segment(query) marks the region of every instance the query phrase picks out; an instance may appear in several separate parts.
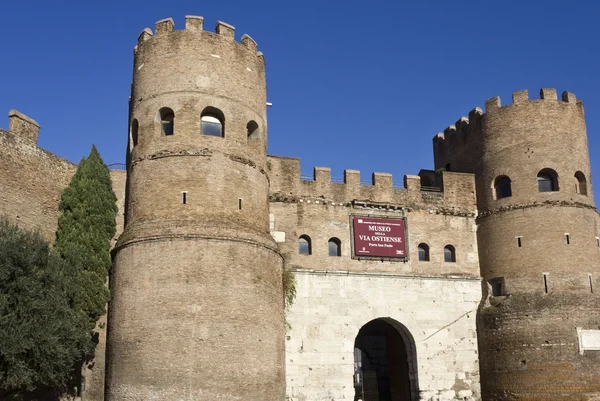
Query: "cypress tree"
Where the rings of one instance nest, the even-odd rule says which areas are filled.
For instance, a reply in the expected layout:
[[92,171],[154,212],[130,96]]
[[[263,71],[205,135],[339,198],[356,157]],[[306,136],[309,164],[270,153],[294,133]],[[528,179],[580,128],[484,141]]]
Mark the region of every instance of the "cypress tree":
[[109,170],[102,160],[94,145],[87,159],[82,159],[69,185],[63,192],[59,206],[60,214],[54,247],[63,259],[76,270],[76,285],[72,293],[73,303],[76,309],[82,309],[89,317],[91,322],[95,322],[105,311],[105,306],[109,299],[109,293],[106,282],[111,263],[110,250],[111,244],[116,228],[115,220],[117,211],[116,200],[112,187]]
[[53,251],[38,233],[21,230],[8,222],[6,218],[0,218],[0,400],[17,400],[30,399],[32,394],[46,396],[63,392],[72,384],[77,373],[73,369],[77,362],[93,350],[89,318],[83,311],[74,309],[70,303],[75,271]]

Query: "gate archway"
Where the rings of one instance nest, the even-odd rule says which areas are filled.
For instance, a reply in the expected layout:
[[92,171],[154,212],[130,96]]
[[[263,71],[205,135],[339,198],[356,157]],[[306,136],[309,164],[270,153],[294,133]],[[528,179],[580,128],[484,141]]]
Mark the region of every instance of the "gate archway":
[[418,399],[418,379],[416,350],[413,337],[404,325],[390,318],[378,318],[367,323],[360,330],[355,340],[354,357],[354,374],[355,401],[412,401]]

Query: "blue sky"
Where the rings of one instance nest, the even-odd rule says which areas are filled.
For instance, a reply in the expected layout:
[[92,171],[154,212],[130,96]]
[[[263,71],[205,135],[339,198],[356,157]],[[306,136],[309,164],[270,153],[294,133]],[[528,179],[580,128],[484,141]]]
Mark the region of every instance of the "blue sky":
[[[266,57],[269,108],[269,154],[301,157],[303,173],[311,174],[314,166],[331,167],[333,177],[341,177],[344,169],[360,169],[364,180],[374,171],[393,173],[395,183],[401,183],[403,174],[415,174],[422,168],[433,168],[431,137],[496,94],[509,104],[513,90],[528,89],[534,98],[543,86],[572,91],[585,103],[593,175],[600,178],[600,140],[596,134],[600,127],[600,53],[597,46],[600,39],[600,4],[590,1],[370,1],[173,1],[139,0],[101,1],[24,0],[5,2],[1,5],[0,45],[4,52],[0,64],[0,114],[6,115],[12,107],[37,120],[42,127],[39,145],[76,163],[95,143],[107,164],[124,161],[127,133],[127,102],[132,72],[133,47],[141,30],[162,18],[173,17],[178,30],[183,28],[185,14],[205,16],[205,29],[212,30],[218,19],[234,25],[238,41],[243,33],[251,34]],[[9,120],[5,117],[0,126],[6,128]]]

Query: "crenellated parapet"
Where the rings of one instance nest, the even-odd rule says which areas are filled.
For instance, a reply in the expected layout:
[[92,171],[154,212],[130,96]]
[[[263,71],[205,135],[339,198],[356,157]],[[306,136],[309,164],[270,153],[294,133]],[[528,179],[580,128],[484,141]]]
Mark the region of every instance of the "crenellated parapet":
[[[140,48],[149,40],[156,36],[158,37],[171,34],[174,32],[183,32],[197,35],[202,33],[207,34],[216,35],[225,40],[231,42],[235,42],[235,27],[225,22],[217,21],[214,32],[204,31],[204,18],[201,16],[195,16],[187,15],[185,18],[185,26],[184,30],[180,31],[175,30],[175,24],[173,18],[167,18],[160,20],[155,23],[155,35],[150,28],[145,28],[139,35],[137,44],[134,48],[136,54]],[[239,43],[258,56],[262,56],[262,53],[258,52],[258,44],[249,35],[243,34]]]
[[370,181],[362,180],[360,170],[344,170],[344,179],[331,179],[331,168],[315,167],[312,177],[301,176],[300,159],[274,156],[269,156],[268,165],[270,180],[270,201],[322,204],[337,206],[347,206],[358,204],[367,204],[381,208],[425,208],[443,213],[470,215],[474,215],[476,210],[475,201],[475,184],[473,175],[448,172],[442,172],[437,180],[425,176],[422,171],[419,175],[404,175],[402,185],[395,185],[392,174],[376,172],[371,174]]

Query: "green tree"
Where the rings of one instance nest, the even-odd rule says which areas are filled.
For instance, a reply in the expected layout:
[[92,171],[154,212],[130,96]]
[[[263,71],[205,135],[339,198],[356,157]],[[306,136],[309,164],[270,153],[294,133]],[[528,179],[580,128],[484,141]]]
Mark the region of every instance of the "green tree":
[[4,218],[0,218],[0,400],[19,400],[30,399],[32,393],[46,397],[65,391],[73,383],[77,372],[73,371],[76,363],[93,350],[89,318],[83,311],[74,309],[70,304],[75,269],[62,260],[60,256],[50,249],[39,233],[21,230]]
[[59,206],[60,214],[54,247],[65,261],[76,270],[77,285],[72,294],[75,308],[83,310],[89,317],[91,322],[95,322],[105,311],[105,306],[109,299],[109,293],[106,283],[109,270],[111,266],[110,247],[116,228],[115,220],[117,211],[116,200],[112,187],[109,170],[102,160],[94,145],[87,159],[82,159],[69,185],[63,192]]

